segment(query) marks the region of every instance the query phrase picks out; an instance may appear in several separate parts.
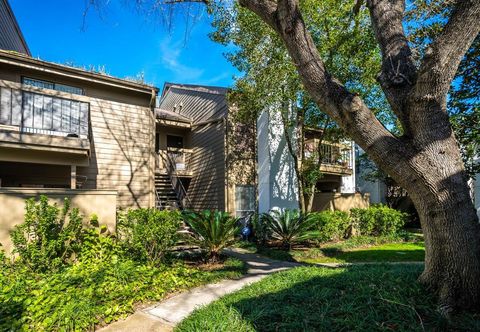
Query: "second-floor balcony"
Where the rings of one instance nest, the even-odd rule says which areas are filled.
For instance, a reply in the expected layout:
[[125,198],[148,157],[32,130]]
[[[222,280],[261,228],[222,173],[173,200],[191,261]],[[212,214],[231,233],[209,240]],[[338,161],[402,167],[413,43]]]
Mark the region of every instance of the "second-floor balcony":
[[[320,150],[322,161],[320,168],[320,171],[327,174],[351,175],[353,171],[353,159],[352,154],[353,152],[351,144],[338,143],[322,143]],[[315,140],[306,140],[305,155],[308,157],[315,153],[319,153],[317,148],[318,144]]]
[[12,149],[45,150],[59,152],[88,155],[90,149],[89,134],[89,104],[84,96],[75,96],[51,90],[27,86],[10,81],[0,80],[0,147]]
[[168,173],[174,176],[187,177],[192,176],[191,166],[191,162],[192,150],[183,148],[175,148],[169,147],[165,150],[159,150],[156,155],[156,169],[163,172]]

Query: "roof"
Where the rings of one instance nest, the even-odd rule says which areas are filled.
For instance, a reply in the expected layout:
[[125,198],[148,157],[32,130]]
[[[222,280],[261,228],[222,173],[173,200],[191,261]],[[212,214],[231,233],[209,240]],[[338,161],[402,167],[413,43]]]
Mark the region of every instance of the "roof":
[[[31,54],[27,43],[21,30],[11,7],[8,0],[0,0],[0,1],[4,3],[4,6],[0,6],[1,7],[2,7],[6,10],[6,14],[9,18],[11,23],[13,23],[12,27],[15,31],[16,35],[19,39],[19,40],[23,47],[26,54],[30,56]],[[8,21],[3,23],[8,24]],[[20,51],[20,48],[16,50]],[[4,33],[6,32],[1,32]]]
[[173,87],[181,89],[207,93],[211,94],[215,94],[226,95],[229,90],[229,89],[225,87],[211,86],[205,85],[185,84],[179,83],[165,82],[162,92],[162,98],[163,98],[165,94],[169,89]]
[[166,110],[159,108],[155,108],[155,115],[157,119],[163,119],[176,121],[181,122],[190,123],[192,122],[190,118],[188,117],[173,111]]
[[230,89],[223,87],[208,86],[198,85],[170,83],[166,82],[164,86],[161,99],[159,104],[159,108],[182,115],[190,119],[192,125],[196,125],[219,120],[225,118],[228,113],[228,108],[227,93]]
[[16,52],[0,50],[0,64],[4,63],[42,71],[63,76],[65,76],[111,86],[128,89],[151,94],[152,90],[159,92],[158,88],[154,86],[146,84],[134,82],[129,80],[117,78],[109,75],[88,71],[83,69],[54,63],[38,59]]

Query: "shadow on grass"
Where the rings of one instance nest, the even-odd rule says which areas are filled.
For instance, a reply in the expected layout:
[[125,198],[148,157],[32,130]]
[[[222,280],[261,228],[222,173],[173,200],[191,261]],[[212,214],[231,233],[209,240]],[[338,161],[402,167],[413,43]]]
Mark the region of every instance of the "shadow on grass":
[[258,253],[273,259],[294,262],[311,263],[320,262],[318,263],[339,262],[353,263],[364,262],[423,262],[425,257],[424,249],[416,249],[412,248],[404,249],[378,249],[370,248],[350,250],[346,250],[336,247],[316,248],[304,250],[298,250],[288,251],[280,249],[263,247],[258,249]]
[[479,315],[467,314],[456,317],[450,322],[443,318],[436,310],[435,298],[419,285],[416,280],[422,268],[414,265],[398,266],[378,266],[355,266],[338,269],[303,267],[273,275],[238,292],[227,296],[216,302],[195,312],[178,326],[178,331],[424,331],[480,331]]
[[399,250],[395,249],[391,250],[379,250],[371,249],[346,251],[336,248],[325,248],[321,250],[322,256],[333,258],[343,261],[348,262],[385,262],[424,261],[425,253],[423,249],[419,249]]

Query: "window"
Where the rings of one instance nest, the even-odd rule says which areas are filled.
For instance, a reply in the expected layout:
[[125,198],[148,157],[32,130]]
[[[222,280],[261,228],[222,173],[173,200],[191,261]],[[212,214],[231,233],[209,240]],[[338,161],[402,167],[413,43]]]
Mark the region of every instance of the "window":
[[22,78],[23,84],[37,87],[42,88],[55,90],[63,92],[71,93],[72,94],[83,95],[83,89],[76,87],[68,85],[50,82],[42,80],[25,77]]
[[183,137],[179,136],[167,135],[167,147],[178,148],[182,148],[184,147],[183,142]]
[[255,187],[252,185],[236,185],[235,192],[235,197],[236,217],[244,217],[250,214],[255,212],[255,208],[256,196]]

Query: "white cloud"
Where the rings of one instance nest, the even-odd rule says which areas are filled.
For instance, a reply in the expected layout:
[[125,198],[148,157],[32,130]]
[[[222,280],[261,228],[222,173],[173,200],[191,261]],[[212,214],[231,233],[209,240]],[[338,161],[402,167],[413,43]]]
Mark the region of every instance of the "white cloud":
[[171,81],[188,83],[194,81],[198,81],[203,75],[205,71],[204,69],[186,65],[182,63],[181,58],[184,52],[188,52],[184,45],[182,41],[172,41],[170,36],[169,38],[165,38],[161,41],[160,48],[161,56],[160,54],[161,63],[165,70],[170,71],[172,75]]

